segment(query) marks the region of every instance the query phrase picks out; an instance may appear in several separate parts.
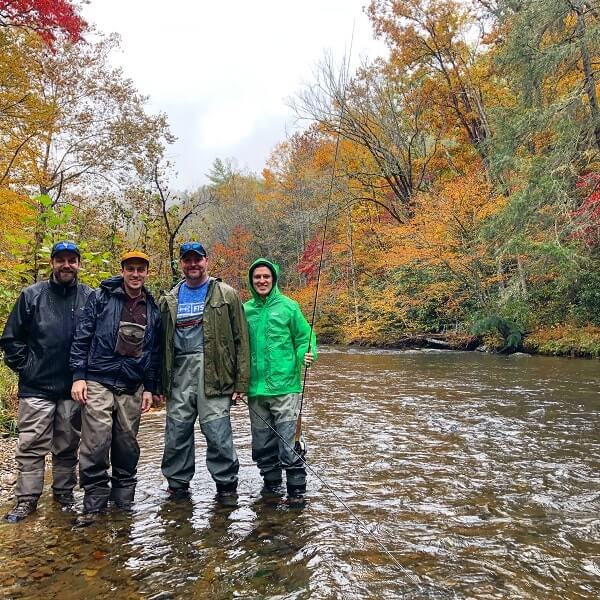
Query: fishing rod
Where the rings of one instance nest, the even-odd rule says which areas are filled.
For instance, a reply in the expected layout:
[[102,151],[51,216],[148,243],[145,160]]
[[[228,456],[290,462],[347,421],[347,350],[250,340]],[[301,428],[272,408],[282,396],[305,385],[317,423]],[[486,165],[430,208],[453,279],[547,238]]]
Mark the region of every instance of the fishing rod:
[[294,453],[295,456],[300,459],[306,468],[319,480],[354,519],[359,526],[368,536],[375,541],[380,548],[391,560],[394,564],[411,582],[417,586],[422,584],[421,578],[416,574],[411,572],[398,561],[387,547],[370,529],[367,525],[349,506],[335,491],[325,480],[307,461],[303,452],[299,452],[296,448],[291,446],[267,420],[250,406],[249,402],[242,396],[242,400],[252,414],[260,419],[277,437],[287,449]]
[[[352,52],[354,33],[354,22],[353,25],[351,39],[346,63],[340,73],[340,84],[343,88],[336,138],[333,165],[331,171],[325,217],[322,236],[320,253],[315,290],[312,313],[310,324],[309,341],[309,352],[312,348],[312,343],[321,275],[327,231],[337,162],[339,151],[343,118],[346,106],[347,83],[349,78],[350,62]],[[302,436],[302,418],[303,404],[308,374],[308,369],[305,367],[301,394],[299,412],[295,433],[295,450],[305,453],[305,445]]]
[[[423,580],[416,574],[411,572],[398,561],[387,547],[370,529],[367,525],[348,505],[313,467],[305,460],[306,450],[302,434],[302,414],[304,397],[309,369],[305,367],[301,394],[299,411],[294,438],[294,447],[290,446],[287,442],[265,418],[254,410],[244,398],[242,399],[252,414],[260,419],[283,444],[290,451],[301,460],[305,467],[317,478],[352,517],[359,526],[370,538],[374,540],[381,550],[406,577],[412,583],[420,589]],[[336,168],[339,153],[342,125],[346,104],[347,87],[354,34],[354,23],[347,60],[340,73],[340,84],[343,88],[336,138],[333,163],[331,171],[318,267],[309,334],[309,351],[311,350],[323,261],[326,238],[334,185]]]

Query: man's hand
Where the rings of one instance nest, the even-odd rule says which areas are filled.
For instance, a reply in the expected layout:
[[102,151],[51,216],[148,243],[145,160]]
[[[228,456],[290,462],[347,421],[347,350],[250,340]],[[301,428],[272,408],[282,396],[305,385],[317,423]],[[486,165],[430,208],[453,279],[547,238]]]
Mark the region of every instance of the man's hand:
[[157,408],[160,407],[164,406],[166,399],[165,395],[161,394],[155,394],[152,396],[153,400],[153,406]]
[[304,356],[304,364],[306,367],[310,367],[314,360],[314,357],[312,353],[311,352],[307,352]]
[[87,389],[87,384],[86,380],[77,380],[73,382],[71,392],[72,399],[77,402],[82,406],[86,404],[88,398]]
[[152,406],[153,397],[152,393],[148,391],[144,391],[142,395],[141,412],[142,414],[148,412]]
[[237,405],[237,401],[239,400],[243,400],[245,395],[243,392],[234,392],[232,395],[231,403],[233,406]]

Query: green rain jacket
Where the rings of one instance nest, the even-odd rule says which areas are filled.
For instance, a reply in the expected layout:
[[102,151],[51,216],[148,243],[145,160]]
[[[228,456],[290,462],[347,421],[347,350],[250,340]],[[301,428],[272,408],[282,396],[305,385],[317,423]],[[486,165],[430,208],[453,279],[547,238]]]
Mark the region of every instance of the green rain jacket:
[[[301,369],[305,353],[309,351],[309,338],[312,337],[311,350],[316,360],[316,339],[297,302],[281,293],[278,287],[279,266],[261,257],[250,266],[248,278],[250,291],[254,297],[243,305],[249,327],[251,359],[250,386],[248,396],[271,396],[302,392]],[[254,268],[263,265],[269,267],[275,274],[272,290],[264,301],[253,288],[251,275]]]
[[[235,391],[244,393],[248,390],[249,374],[249,348],[247,324],[241,302],[234,289],[220,280],[212,278],[206,296],[203,319],[205,364],[204,368],[205,388],[205,396],[210,397],[228,395]],[[162,384],[163,393],[170,397],[173,375],[174,353],[174,339],[179,289],[181,281],[170,292],[163,293],[158,302],[162,319],[162,349],[163,353]]]

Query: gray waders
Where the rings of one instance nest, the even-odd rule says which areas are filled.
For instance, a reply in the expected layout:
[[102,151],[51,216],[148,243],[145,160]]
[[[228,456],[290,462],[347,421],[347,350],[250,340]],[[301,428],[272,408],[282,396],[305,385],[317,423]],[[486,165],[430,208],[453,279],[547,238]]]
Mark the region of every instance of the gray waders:
[[167,412],[165,438],[165,447],[162,464],[162,471],[171,490],[187,489],[195,471],[195,455],[194,426],[197,418],[200,423],[200,428],[207,442],[206,464],[219,492],[231,492],[237,488],[239,465],[237,454],[234,447],[230,418],[231,399],[229,395],[206,398],[204,391],[204,353],[175,355],[171,396],[167,400]]
[[[105,509],[109,499],[122,508],[128,509],[134,501],[137,466],[140,454],[137,438],[141,414],[142,386],[134,393],[118,393],[95,381],[87,381],[88,399],[82,410],[82,436],[79,459],[80,475],[80,486],[85,489],[84,512],[97,512]],[[109,478],[108,470],[112,465],[112,472]]]
[[[257,396],[249,398],[250,413],[252,436],[252,458],[257,463],[266,486],[276,486],[282,482],[282,470],[286,470],[286,482],[288,493],[305,493],[306,487],[306,471],[303,461],[293,452],[295,441],[295,430],[299,412],[300,394],[293,393],[279,396]],[[280,437],[277,436],[271,428],[275,430]]]
[[79,404],[69,398],[54,401],[37,397],[19,398],[18,423],[19,434],[15,458],[18,466],[18,474],[15,492],[17,499],[38,499],[42,492],[44,482],[45,456],[52,452],[53,491],[55,495],[71,493],[77,482],[76,467],[81,425],[81,414]]

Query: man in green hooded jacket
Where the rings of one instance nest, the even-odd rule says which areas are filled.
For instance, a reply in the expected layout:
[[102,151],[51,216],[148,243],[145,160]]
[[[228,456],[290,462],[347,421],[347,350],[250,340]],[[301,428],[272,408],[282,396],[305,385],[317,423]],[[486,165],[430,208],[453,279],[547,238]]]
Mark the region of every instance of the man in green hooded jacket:
[[249,285],[253,298],[244,304],[249,329],[251,356],[250,387],[248,392],[252,434],[252,457],[259,467],[267,492],[276,492],[282,483],[282,470],[286,470],[286,482],[288,497],[292,500],[302,498],[306,490],[306,472],[304,463],[294,450],[296,425],[298,421],[302,388],[301,369],[303,364],[308,367],[316,357],[316,339],[297,302],[282,294],[278,287],[279,266],[270,261],[262,258],[255,261],[249,269]]

